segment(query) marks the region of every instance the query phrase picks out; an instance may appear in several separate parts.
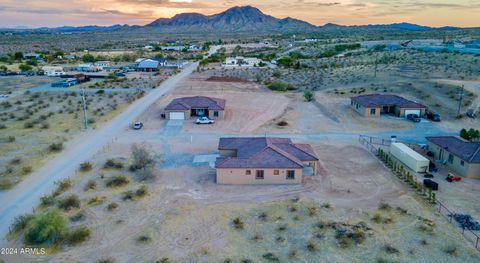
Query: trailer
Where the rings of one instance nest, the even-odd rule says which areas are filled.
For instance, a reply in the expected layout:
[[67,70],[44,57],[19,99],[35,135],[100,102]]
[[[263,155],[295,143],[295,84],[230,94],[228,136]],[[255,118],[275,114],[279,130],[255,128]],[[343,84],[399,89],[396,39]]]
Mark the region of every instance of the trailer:
[[430,161],[426,158],[406,145],[402,143],[392,143],[390,146],[390,153],[397,159],[402,163],[415,172],[420,173],[424,173],[428,172],[429,166]]
[[438,183],[432,180],[428,179],[424,179],[423,184],[424,182],[425,187],[431,189],[433,191],[437,191],[438,189]]

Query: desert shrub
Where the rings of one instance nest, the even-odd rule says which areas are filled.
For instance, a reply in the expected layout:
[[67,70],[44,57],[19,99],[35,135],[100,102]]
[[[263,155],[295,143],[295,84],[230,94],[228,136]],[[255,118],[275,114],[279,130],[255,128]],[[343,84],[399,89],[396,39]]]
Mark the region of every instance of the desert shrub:
[[59,152],[63,150],[63,143],[61,142],[57,143],[54,143],[50,144],[48,149],[50,150],[48,151],[55,152]]
[[138,197],[142,197],[148,194],[148,191],[146,186],[144,185],[141,186],[135,191],[135,195]]
[[85,213],[82,211],[80,212],[79,212],[69,218],[70,221],[75,222],[81,221],[85,219],[86,217]]
[[323,208],[331,209],[329,208],[331,208],[331,204],[329,203],[325,203],[320,206]]
[[90,190],[94,190],[96,188],[97,184],[94,180],[89,180],[85,186],[84,189],[86,191]]
[[456,246],[451,245],[446,247],[442,250],[447,254],[453,256],[457,256],[458,254],[458,250]]
[[74,208],[80,208],[80,202],[81,204],[79,197],[76,195],[70,195],[59,201],[58,207],[65,210],[66,211],[68,211]]
[[9,136],[7,139],[8,142],[11,143],[16,141],[16,137],[14,136]]
[[56,200],[55,196],[51,195],[46,195],[48,196],[42,196],[40,199],[40,205],[43,207],[47,207],[51,206],[55,204]]
[[46,244],[50,245],[61,241],[64,237],[66,233],[66,224],[65,220],[61,215],[59,211],[55,209],[50,211],[43,214],[38,215],[33,218],[28,222],[25,232],[25,240],[27,244],[31,244],[36,245]]
[[10,232],[13,233],[17,233],[24,230],[27,226],[30,221],[34,218],[35,218],[34,215],[30,214],[24,214],[26,215],[21,215],[15,218],[10,229]]
[[277,122],[277,125],[281,127],[288,126],[288,122],[284,120]]
[[0,129],[5,129],[8,127],[4,124],[0,124]]
[[267,213],[263,212],[259,215],[259,219],[262,221],[267,221],[268,216]]
[[72,186],[72,183],[70,179],[65,179],[55,182],[56,186],[57,184],[57,189],[55,191],[53,195],[56,196],[57,196],[63,193],[67,190]]
[[114,202],[110,203],[107,207],[107,210],[111,211],[116,209],[118,208],[118,204]]
[[157,263],[170,263],[170,262],[169,258],[164,257],[159,260],[155,262]]
[[135,196],[135,193],[132,191],[127,191],[123,193],[122,200],[126,201],[129,200],[134,200]]
[[22,167],[22,173],[25,174],[30,174],[33,170],[34,169],[30,166],[26,166]]
[[137,242],[142,243],[147,243],[151,241],[151,237],[147,235],[142,235],[137,238]]
[[119,175],[121,176],[116,176],[112,177],[107,181],[106,186],[109,187],[120,187],[125,185],[129,183],[129,181],[127,177],[123,175]]
[[383,202],[382,201],[379,205],[379,209],[382,210],[387,210],[385,211],[391,210],[392,207],[387,203]]
[[382,220],[382,215],[381,217],[380,213],[375,213],[373,217],[372,216],[372,221],[374,221],[376,223],[380,223]]
[[280,259],[275,254],[271,253],[265,253],[267,254],[263,254],[262,257],[263,258],[268,261],[273,262],[280,262]]
[[307,250],[311,252],[313,252],[317,250],[318,249],[316,243],[312,240],[311,240],[307,242]]
[[84,162],[80,164],[80,171],[84,172],[92,170],[92,166],[93,167],[91,163],[89,162]]
[[238,230],[243,229],[244,225],[244,224],[239,217],[237,217],[232,221],[235,228],[236,229]]
[[115,263],[115,260],[112,258],[107,258],[99,260],[98,259],[97,263]]
[[71,245],[75,245],[83,242],[89,239],[91,234],[89,229],[85,226],[81,226],[72,230],[71,232],[67,234],[66,241]]
[[92,198],[88,201],[89,206],[90,205],[96,205],[100,204],[104,202],[106,198],[105,196],[96,196]]
[[34,127],[35,125],[35,123],[33,122],[28,121],[30,122],[25,122],[24,124],[24,128],[26,129],[30,129]]
[[313,92],[309,90],[305,90],[304,92],[304,96],[305,100],[309,102],[314,100],[314,94]]
[[297,258],[298,256],[298,251],[296,249],[292,249],[289,253],[289,257],[292,258]]
[[316,207],[309,207],[308,210],[309,216],[313,216],[317,214],[318,210]]
[[123,167],[123,163],[119,161],[115,161],[114,159],[109,159],[105,162],[104,167],[106,169],[113,168],[118,169],[122,169]]
[[16,157],[14,158],[10,161],[11,166],[12,165],[17,165],[21,163],[22,161],[23,160],[19,157]]
[[392,254],[397,254],[401,252],[396,248],[391,245],[387,244],[384,247],[384,249],[387,253]]
[[267,86],[270,90],[277,91],[281,91],[283,92],[289,90],[295,90],[295,88],[291,85],[281,81],[276,81],[271,83]]
[[151,155],[145,147],[134,144],[131,149],[132,163],[129,170],[134,171],[144,169],[152,165],[154,161]]

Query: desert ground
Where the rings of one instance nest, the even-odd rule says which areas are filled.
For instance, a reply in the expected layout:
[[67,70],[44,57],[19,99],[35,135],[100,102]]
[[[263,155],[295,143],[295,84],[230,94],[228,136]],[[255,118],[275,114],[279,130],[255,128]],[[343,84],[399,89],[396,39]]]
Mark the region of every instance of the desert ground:
[[[41,260],[52,262],[76,262],[80,258],[89,262],[360,262],[372,261],[385,262],[475,262],[480,260],[480,255],[458,230],[436,211],[426,199],[416,195],[357,141],[358,133],[385,135],[393,129],[416,135],[427,127],[436,132],[439,128],[429,122],[417,127],[402,119],[387,117],[366,121],[350,110],[348,97],[334,92],[317,92],[315,103],[304,101],[302,94],[273,92],[256,83],[248,81],[211,81],[205,72],[197,72],[179,83],[176,88],[162,97],[137,118],[146,125],[141,131],[125,129],[110,143],[87,161],[93,167],[87,171],[79,171],[70,177],[69,186],[48,198],[44,198],[36,213],[42,213],[58,206],[71,228],[84,226],[91,230],[89,239],[77,245],[62,245],[51,248],[46,256],[24,257],[8,257],[6,262],[25,262]],[[305,177],[302,185],[288,186],[232,186],[216,184],[213,162],[217,152],[218,138],[222,136],[247,135],[256,136],[265,134],[293,137],[294,141],[311,144],[321,161],[317,176]],[[209,126],[193,125],[193,119],[182,123],[160,119],[161,111],[174,97],[206,95],[227,99],[226,119]],[[129,171],[128,166],[131,162],[131,148],[134,143],[151,151],[155,166],[152,177],[145,179],[141,173]],[[468,200],[474,192],[462,193],[457,186],[447,193],[465,201],[459,208],[477,209]],[[24,241],[21,233],[11,233],[8,246],[21,247]],[[61,208],[61,202],[73,195],[79,199],[79,205],[68,209]],[[104,167],[108,160],[115,160],[119,167]],[[121,177],[127,180],[114,187],[111,183]],[[282,119],[288,123],[287,128],[277,125]]]

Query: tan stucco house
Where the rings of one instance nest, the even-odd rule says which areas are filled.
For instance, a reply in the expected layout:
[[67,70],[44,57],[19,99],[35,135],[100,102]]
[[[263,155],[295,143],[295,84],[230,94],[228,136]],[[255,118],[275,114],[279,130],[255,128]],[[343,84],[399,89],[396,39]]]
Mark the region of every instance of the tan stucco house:
[[371,94],[367,95],[363,95],[359,96],[351,97],[351,107],[356,111],[363,116],[370,117],[378,117],[382,114],[392,114],[398,117],[405,117],[409,114],[416,114],[421,117],[425,115],[427,107],[421,104],[406,99],[396,95],[386,94]]
[[215,163],[216,173],[216,180],[218,184],[301,184],[304,175],[316,175],[318,164],[318,158],[310,145],[306,144],[294,144],[290,139],[284,138],[252,137],[247,138],[221,138],[218,147],[220,154]]
[[187,97],[177,98],[171,101],[166,107],[164,111],[164,117],[167,119],[179,119],[183,120],[188,119],[192,117],[202,117],[204,116],[210,119],[223,119],[226,101],[222,99],[215,98],[203,96],[196,96],[192,97]]
[[480,179],[480,142],[472,142],[456,136],[438,136],[436,137],[427,137],[428,146],[428,150],[432,152],[435,160],[439,160],[447,165],[452,171],[454,173],[461,176]]

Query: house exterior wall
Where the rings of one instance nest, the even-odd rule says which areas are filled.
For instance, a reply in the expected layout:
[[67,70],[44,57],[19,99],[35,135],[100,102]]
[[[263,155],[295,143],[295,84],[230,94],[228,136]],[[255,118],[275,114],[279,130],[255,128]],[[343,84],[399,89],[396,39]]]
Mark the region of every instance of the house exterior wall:
[[[458,156],[452,154],[453,158],[452,162],[449,162],[449,156],[451,153],[435,144],[428,142],[428,150],[434,153],[434,160],[440,160],[445,162],[448,167],[452,170],[452,172],[463,177],[480,179],[480,163],[468,163],[467,161],[463,161],[463,166],[462,161]],[[443,149],[443,156],[440,156]]]
[[[231,168],[216,168],[216,178],[217,184],[238,184],[236,185],[245,184],[301,184],[303,175],[302,173],[302,169],[271,169],[253,168],[243,169]],[[295,179],[286,179],[287,170],[295,170]],[[256,179],[256,170],[264,170],[264,179]],[[279,175],[274,175],[275,170],[279,171]],[[247,169],[251,171],[249,176],[246,173]]]
[[[352,100],[351,101],[351,107],[357,112],[361,115],[367,117],[379,117],[381,112],[381,108],[379,107],[364,107],[356,102]],[[373,115],[371,112],[372,109],[375,109],[375,113]]]
[[[191,118],[191,110],[184,110],[186,111],[178,110],[165,110],[165,118],[168,119],[169,119],[169,113],[172,112],[184,112],[187,119]],[[214,112],[213,110],[209,110],[209,114],[208,118],[211,119],[223,119],[224,117],[224,112],[223,110],[219,110],[218,113],[219,114],[218,117],[214,117]]]

